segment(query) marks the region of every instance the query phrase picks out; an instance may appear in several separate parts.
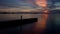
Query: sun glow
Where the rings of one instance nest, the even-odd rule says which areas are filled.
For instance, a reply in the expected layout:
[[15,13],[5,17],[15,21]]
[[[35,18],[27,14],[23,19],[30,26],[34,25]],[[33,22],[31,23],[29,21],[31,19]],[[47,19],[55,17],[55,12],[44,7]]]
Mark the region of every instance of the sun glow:
[[[41,19],[41,22],[40,19],[38,18],[38,22],[36,22],[36,24],[35,24],[35,30],[39,32],[39,31],[41,32],[43,30],[46,28],[46,21],[48,17],[48,14],[41,14],[40,18],[42,16],[43,18]],[[41,6],[41,7],[44,7],[47,8],[47,0],[36,0],[36,4],[40,7]],[[45,11],[41,11],[46,13],[48,13],[48,10],[47,9]],[[40,30],[41,30],[41,31]]]
[[36,4],[39,6],[46,7],[47,6],[46,2],[47,4],[46,0],[36,0]]

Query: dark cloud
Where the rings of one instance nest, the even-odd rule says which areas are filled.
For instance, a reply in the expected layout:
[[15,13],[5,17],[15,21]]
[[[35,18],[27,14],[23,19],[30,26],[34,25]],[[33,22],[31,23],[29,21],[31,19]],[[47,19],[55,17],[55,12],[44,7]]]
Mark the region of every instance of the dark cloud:
[[36,7],[30,2],[34,2],[31,0],[0,0],[0,6],[2,6],[7,7],[5,6],[10,7],[22,6],[27,6]]

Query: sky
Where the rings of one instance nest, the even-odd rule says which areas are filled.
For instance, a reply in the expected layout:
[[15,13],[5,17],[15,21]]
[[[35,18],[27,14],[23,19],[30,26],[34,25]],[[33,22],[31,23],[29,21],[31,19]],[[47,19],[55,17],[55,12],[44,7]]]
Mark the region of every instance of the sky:
[[[39,7],[35,4],[32,3],[36,0],[0,0],[0,8],[10,8],[19,7],[23,8],[21,6],[28,6],[32,8],[33,7],[34,8]],[[53,0],[55,1],[55,5],[58,6],[60,6],[60,0]],[[52,3],[51,0],[48,0],[47,3],[48,4],[52,5],[50,4]],[[26,7],[26,8],[27,8],[28,7]]]
[[[33,5],[30,1],[27,2],[27,0],[25,1],[24,0],[0,0],[0,8],[7,8],[7,6],[9,6],[9,5],[15,5],[15,6],[29,6],[29,7],[34,7],[35,5]],[[13,15],[10,16],[10,15],[2,15],[0,14],[0,18],[1,20],[4,20],[5,18],[9,19],[9,18],[11,19],[12,18],[14,19],[16,18],[16,19],[20,17],[16,17],[16,15],[13,16]],[[60,4],[60,2],[58,3],[58,2],[56,2],[56,5],[59,5]],[[51,3],[49,0],[48,3]],[[3,5],[2,7],[1,5]],[[14,9],[16,9],[15,7]],[[20,9],[18,9],[19,11]],[[6,16],[6,17],[3,16]],[[6,11],[4,10],[4,11]],[[60,1],[60,0],[59,0]],[[36,6],[37,7],[37,6]],[[12,8],[12,7],[11,7]],[[27,8],[27,7],[26,7]],[[18,15],[19,16],[19,15]],[[7,16],[8,16],[8,17]]]
[[[54,1],[56,6],[60,6],[60,0],[53,0]],[[51,5],[52,4],[52,0],[49,0],[47,1],[48,2],[46,3]]]
[[[33,5],[29,0],[27,3],[27,0],[26,1],[24,0],[0,0],[0,8],[7,8],[7,6],[26,6],[34,7],[35,5]],[[12,14],[14,15],[10,14],[11,15],[7,14],[0,14],[0,21],[9,20],[20,19],[21,17],[20,18],[21,15]],[[35,17],[41,18],[37,16],[41,16],[39,15],[30,15],[30,14],[25,16],[22,18],[26,18],[29,17],[27,18],[32,18],[32,16]],[[59,1],[55,0],[57,1],[56,4],[54,5],[58,5],[56,6],[60,5],[60,0],[57,0]],[[51,3],[49,0],[48,3]],[[25,1],[25,2],[24,3],[24,1]],[[37,7],[38,6],[36,6],[36,7]],[[11,8],[12,8],[13,7],[11,7]],[[26,8],[27,8],[28,7],[26,7]],[[24,15],[25,15],[25,14],[24,13]],[[26,17],[26,16],[27,16],[28,17]]]
[[30,0],[0,0],[0,6],[29,6],[33,7],[34,6],[31,2],[33,1],[30,2]]
[[[38,7],[33,4],[31,3],[35,1],[36,0],[0,0],[0,6],[5,6],[3,7],[10,6],[27,6],[36,7]],[[60,0],[53,0],[57,3],[54,4],[58,6],[59,4],[60,6],[59,2],[60,4]],[[51,0],[48,0],[47,3],[47,4],[51,4]]]

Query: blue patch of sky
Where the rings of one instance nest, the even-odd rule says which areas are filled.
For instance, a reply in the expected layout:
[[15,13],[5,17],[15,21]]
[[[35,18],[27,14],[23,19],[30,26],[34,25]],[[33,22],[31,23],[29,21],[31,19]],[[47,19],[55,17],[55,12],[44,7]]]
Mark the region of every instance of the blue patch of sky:
[[[60,6],[60,0],[47,0],[47,3],[49,6],[53,4],[54,1],[55,5],[54,3],[55,6]],[[52,3],[52,1],[53,1],[53,2]]]

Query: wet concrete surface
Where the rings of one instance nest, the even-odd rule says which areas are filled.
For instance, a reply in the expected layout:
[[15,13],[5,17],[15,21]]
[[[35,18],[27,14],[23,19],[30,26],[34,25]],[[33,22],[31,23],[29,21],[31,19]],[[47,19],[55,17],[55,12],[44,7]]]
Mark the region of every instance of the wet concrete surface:
[[[21,22],[20,22],[21,20],[18,20],[18,23],[17,20],[14,21],[14,20],[13,21],[9,21],[7,22],[6,20],[4,23],[6,24],[6,26],[5,25],[3,25],[3,21],[2,24],[0,25],[0,34],[21,34],[22,33],[23,34],[23,33],[25,34],[24,32],[26,32],[26,31],[32,31],[33,30],[34,22],[38,21],[36,19],[29,19],[29,20],[26,20],[22,22],[22,24],[24,24],[24,25],[20,25],[21,24]],[[29,22],[26,21],[29,21]],[[16,24],[15,24],[16,21]],[[32,21],[32,20],[34,20]],[[0,22],[1,23],[1,22]],[[10,22],[10,23],[9,22]],[[14,22],[14,23],[13,22]],[[8,23],[9,23],[9,24]],[[20,23],[20,24],[19,23]],[[25,23],[26,23],[26,24]],[[27,24],[28,23],[28,24]],[[7,24],[8,24],[8,25]],[[15,25],[14,24],[15,24]],[[2,27],[3,26],[3,27]]]
[[[34,22],[33,24],[28,24],[23,26],[19,26],[10,28],[5,28],[7,29],[0,30],[0,34],[22,34],[20,33],[24,34],[22,33],[26,34],[24,32],[28,31],[32,31],[34,24],[33,26]],[[22,29],[22,30],[19,29],[23,28]]]

